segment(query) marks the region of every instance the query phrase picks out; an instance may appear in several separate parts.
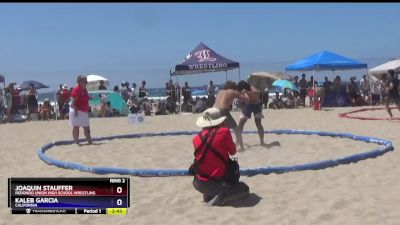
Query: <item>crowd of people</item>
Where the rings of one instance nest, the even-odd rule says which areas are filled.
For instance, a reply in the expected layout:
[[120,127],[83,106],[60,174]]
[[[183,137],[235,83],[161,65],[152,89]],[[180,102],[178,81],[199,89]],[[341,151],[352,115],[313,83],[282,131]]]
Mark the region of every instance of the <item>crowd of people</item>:
[[[285,90],[282,95],[291,101],[288,102],[295,102],[304,107],[306,107],[306,98],[309,98],[309,106],[312,108],[316,100],[323,107],[361,106],[366,105],[385,105],[385,103],[388,91],[388,83],[387,74],[383,75],[382,80],[369,80],[365,74],[358,83],[355,76],[350,77],[348,82],[343,82],[340,76],[336,76],[334,80],[330,81],[327,76],[324,77],[324,81],[321,86],[314,79],[312,75],[308,81],[306,78],[306,74],[302,74],[301,79],[296,75],[292,81],[299,90],[299,92],[291,90]],[[282,101],[282,97],[277,94],[276,99],[272,100],[277,104],[271,106],[281,105],[279,106],[284,108],[287,104],[287,101]],[[397,81],[397,75],[390,79]]]
[[136,83],[132,83],[132,88],[128,87],[130,86],[128,82],[122,82],[121,87],[117,86],[114,86],[113,91],[121,94],[129,109],[130,113],[136,113],[143,112],[147,115],[160,115],[177,114],[181,112],[200,113],[209,108],[214,104],[215,98],[218,88],[210,81],[206,91],[206,95],[202,96],[192,96],[192,90],[187,80],[182,88],[177,81],[174,83],[171,79],[165,83],[165,93],[163,99],[156,100],[148,98],[148,92],[146,86],[146,81],[142,81],[142,86],[137,90]]
[[0,88],[0,120],[7,122],[18,122],[28,120],[49,120],[55,115],[55,111],[51,104],[50,100],[46,98],[42,103],[38,103],[38,94],[36,89],[33,84],[30,84],[28,90],[22,90],[20,86],[15,83],[9,83],[7,87],[2,90]]
[[[114,86],[114,92],[118,92],[127,104],[131,113],[147,112],[149,105],[155,104],[159,113],[161,109],[169,113],[176,113],[179,105],[183,111],[202,113],[195,123],[202,130],[193,137],[194,160],[188,171],[193,177],[193,188],[203,195],[203,200],[210,206],[217,206],[229,204],[249,196],[249,186],[240,180],[239,164],[237,158],[232,158],[236,153],[245,150],[242,134],[245,124],[253,115],[255,124],[258,132],[260,145],[268,147],[279,143],[266,144],[264,138],[264,128],[261,121],[264,117],[262,112],[266,105],[264,95],[269,96],[268,89],[260,90],[247,82],[242,80],[237,83],[233,81],[227,81],[222,90],[218,90],[211,80],[207,88],[207,97],[197,98],[194,102],[192,92],[188,82],[181,88],[178,83],[174,83],[170,80],[165,85],[165,93],[166,99],[155,102],[148,100],[148,94],[145,80],[137,91],[135,82],[130,89],[128,82],[122,82],[120,90],[118,86]],[[320,88],[312,76],[307,82],[305,73],[299,81],[297,76],[294,80],[294,85],[299,88],[299,92],[285,90],[283,95],[291,101],[299,100],[300,104],[306,106],[305,100],[308,95],[311,106],[315,100],[321,101],[327,106],[333,98],[335,104],[340,106],[339,99],[347,97],[347,101],[352,105],[365,104],[374,99],[374,95],[379,95],[371,89],[380,90],[379,96],[386,108],[390,118],[394,118],[389,105],[394,102],[400,112],[400,98],[398,74],[393,70],[389,70],[381,79],[372,83],[364,76],[359,84],[353,76],[347,85],[342,85],[340,76],[337,76],[332,83],[326,76],[323,84]],[[72,127],[72,135],[75,143],[80,145],[79,134],[79,128],[82,127],[88,144],[93,144],[90,132],[90,116],[89,94],[86,88],[88,82],[85,76],[78,76],[75,88],[70,88],[66,85],[60,85],[60,89],[57,93],[60,115],[68,116],[69,122]],[[43,105],[39,105],[37,99],[37,92],[34,85],[29,85],[29,89],[23,99],[19,95],[21,90],[12,82],[1,95],[0,102],[8,119],[24,106],[28,113],[28,118],[32,119],[33,114],[37,114],[44,120],[51,119],[54,112],[49,100],[45,100]],[[234,108],[235,104],[241,106],[241,115],[237,123],[231,113]],[[279,101],[282,101],[280,93],[276,93],[273,103],[279,106]],[[109,101],[103,96],[101,104],[110,107]],[[105,90],[107,89],[101,82],[98,90]],[[236,143],[234,143],[230,129],[234,132]],[[184,100],[181,105],[181,94]],[[285,106],[289,103],[284,101]]]
[[[288,108],[295,108],[299,106],[306,107],[306,98],[308,98],[309,106],[312,107],[317,103],[324,107],[356,106],[369,105],[386,105],[387,97],[389,94],[388,88],[391,80],[397,81],[398,75],[394,74],[392,79],[390,71],[387,75],[382,76],[382,80],[378,80],[371,82],[365,74],[358,83],[355,77],[350,77],[349,82],[343,82],[340,76],[336,76],[334,80],[330,81],[326,76],[321,86],[312,76],[307,80],[306,74],[301,74],[301,79],[296,75],[292,81],[299,91],[299,92],[289,89],[283,89],[283,92],[275,91],[275,97],[269,102],[269,91],[267,87],[261,95],[261,103],[265,109],[268,107],[273,109]],[[165,83],[165,97],[157,100],[149,98],[145,80],[143,80],[139,88],[134,81],[131,88],[129,82],[122,82],[120,87],[114,86],[113,91],[119,93],[128,106],[130,113],[138,113],[143,112],[147,115],[164,115],[182,113],[201,113],[214,105],[218,88],[211,80],[207,86],[204,95],[196,96],[192,96],[192,89],[186,80],[183,87],[177,82],[170,80]],[[38,94],[33,84],[24,93],[16,83],[11,83],[0,92],[0,112],[1,120],[10,122],[21,120],[21,115],[25,115],[26,120],[50,120],[58,118],[65,119],[69,118],[69,110],[71,102],[71,95],[72,89],[65,84],[60,84],[59,90],[56,93],[57,109],[55,109],[48,98],[39,104],[38,99]],[[113,109],[111,102],[107,100],[107,94],[101,94],[101,107],[99,115],[95,116],[107,117],[118,116],[119,114],[118,110]],[[107,88],[101,80],[97,90],[107,90]],[[236,98],[233,102],[233,108],[242,108]],[[91,112],[89,115],[94,116]]]

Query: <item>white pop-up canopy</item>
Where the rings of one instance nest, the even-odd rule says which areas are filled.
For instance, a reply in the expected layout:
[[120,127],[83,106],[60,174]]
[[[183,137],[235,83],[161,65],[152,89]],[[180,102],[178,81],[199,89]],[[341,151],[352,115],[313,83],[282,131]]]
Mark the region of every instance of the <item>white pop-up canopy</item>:
[[98,75],[91,74],[86,76],[88,82],[87,89],[89,91],[99,90],[98,89],[100,85],[100,81],[102,81],[104,82],[104,86],[109,86],[109,82],[108,79],[102,76]]
[[396,71],[400,71],[400,57],[399,59],[395,59],[385,63],[377,66],[369,70],[369,73],[379,79],[381,79],[382,75],[387,73],[388,71],[388,70],[392,69]]

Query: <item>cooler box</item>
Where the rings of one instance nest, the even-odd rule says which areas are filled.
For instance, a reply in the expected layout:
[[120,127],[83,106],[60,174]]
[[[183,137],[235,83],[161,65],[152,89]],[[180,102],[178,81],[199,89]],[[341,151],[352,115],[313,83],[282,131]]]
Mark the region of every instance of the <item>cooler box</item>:
[[317,98],[313,103],[313,110],[321,110],[321,105],[319,100]]

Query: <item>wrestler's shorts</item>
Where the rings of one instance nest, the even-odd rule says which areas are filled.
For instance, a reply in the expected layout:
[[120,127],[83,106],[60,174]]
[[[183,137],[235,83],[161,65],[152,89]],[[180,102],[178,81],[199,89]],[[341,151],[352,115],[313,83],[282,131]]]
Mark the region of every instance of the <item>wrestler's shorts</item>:
[[241,118],[245,118],[249,119],[251,118],[251,114],[254,113],[254,117],[257,118],[264,118],[264,117],[262,113],[262,103],[257,103],[259,104],[251,104],[245,105],[245,106],[242,112]]

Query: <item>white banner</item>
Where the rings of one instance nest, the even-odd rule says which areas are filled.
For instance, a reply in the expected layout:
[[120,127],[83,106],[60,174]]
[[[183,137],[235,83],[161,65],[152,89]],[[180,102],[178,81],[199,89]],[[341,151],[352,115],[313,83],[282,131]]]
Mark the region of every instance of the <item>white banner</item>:
[[134,124],[143,123],[144,121],[145,115],[144,111],[140,113],[128,114],[128,124]]

